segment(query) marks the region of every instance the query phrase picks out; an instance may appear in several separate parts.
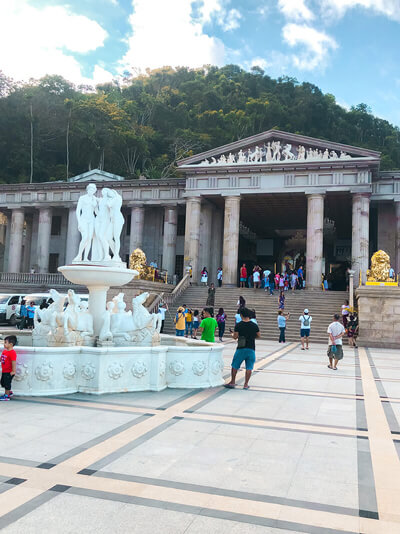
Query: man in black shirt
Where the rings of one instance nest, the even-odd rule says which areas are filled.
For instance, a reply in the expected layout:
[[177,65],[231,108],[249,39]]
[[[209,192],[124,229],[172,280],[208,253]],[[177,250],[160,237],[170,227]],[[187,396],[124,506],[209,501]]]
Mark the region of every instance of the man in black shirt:
[[239,341],[232,362],[231,377],[231,381],[224,386],[232,390],[236,386],[235,381],[237,373],[243,361],[245,361],[246,368],[245,377],[245,381],[243,389],[249,389],[248,383],[251,376],[255,361],[255,339],[260,337],[260,332],[256,323],[251,321],[252,311],[246,308],[241,308],[240,313],[241,317],[241,321],[236,324],[234,332],[231,333],[233,338]]

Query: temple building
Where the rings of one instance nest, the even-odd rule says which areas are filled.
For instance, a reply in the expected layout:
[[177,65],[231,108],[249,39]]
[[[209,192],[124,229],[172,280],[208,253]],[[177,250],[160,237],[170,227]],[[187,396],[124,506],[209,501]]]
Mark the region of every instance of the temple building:
[[371,254],[378,249],[386,250],[396,271],[400,272],[400,171],[380,171],[380,152],[276,130],[269,131],[181,160],[178,164],[180,177],[166,180],[130,180],[99,170],[92,170],[64,182],[0,185],[0,264],[5,272],[57,272],[57,267],[71,262],[77,253],[80,238],[75,211],[78,198],[89,183],[115,188],[122,196],[125,221],[121,242],[121,255],[125,260],[136,247],[142,248],[150,261],[172,274],[182,275],[187,267],[191,265],[194,283],[199,281],[201,268],[207,267],[210,281],[215,281],[218,267],[223,267],[223,285],[232,286],[237,284],[239,267],[244,261],[250,269],[255,263],[276,271],[286,268],[305,267],[307,288],[320,288],[322,274],[331,276],[333,289],[344,289],[346,271],[350,266],[355,272],[354,281],[365,275]]

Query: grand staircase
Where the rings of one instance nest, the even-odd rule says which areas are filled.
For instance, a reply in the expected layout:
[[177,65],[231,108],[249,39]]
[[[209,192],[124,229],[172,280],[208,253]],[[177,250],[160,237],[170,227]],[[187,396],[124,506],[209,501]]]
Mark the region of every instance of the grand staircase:
[[[341,313],[341,306],[348,297],[347,292],[330,292],[298,290],[293,293],[289,291],[285,292],[285,313],[290,312],[290,318],[287,323],[286,336],[286,341],[300,341],[300,325],[299,316],[303,314],[304,309],[308,308],[312,319],[310,341],[327,343],[327,326],[332,322],[334,313]],[[225,337],[229,335],[229,327],[233,328],[237,309],[236,304],[240,294],[246,299],[246,307],[256,310],[257,321],[260,329],[262,338],[279,340],[279,330],[277,325],[278,295],[277,290],[272,297],[262,289],[216,288],[215,315],[219,307],[223,307],[228,317]],[[166,317],[164,333],[175,334],[173,319],[178,306],[185,304],[193,310],[198,308],[199,312],[205,307],[207,298],[207,287],[189,286],[171,306],[169,312]]]

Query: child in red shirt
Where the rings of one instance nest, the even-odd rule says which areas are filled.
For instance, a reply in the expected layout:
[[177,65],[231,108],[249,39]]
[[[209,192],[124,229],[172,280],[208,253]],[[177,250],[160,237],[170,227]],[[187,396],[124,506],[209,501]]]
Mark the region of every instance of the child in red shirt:
[[16,336],[11,335],[4,338],[4,349],[0,357],[2,373],[1,378],[1,385],[5,390],[5,394],[2,396],[0,396],[0,401],[9,401],[13,394],[11,390],[11,384],[12,380],[15,375],[16,371],[16,363],[17,355],[14,348],[17,342]]

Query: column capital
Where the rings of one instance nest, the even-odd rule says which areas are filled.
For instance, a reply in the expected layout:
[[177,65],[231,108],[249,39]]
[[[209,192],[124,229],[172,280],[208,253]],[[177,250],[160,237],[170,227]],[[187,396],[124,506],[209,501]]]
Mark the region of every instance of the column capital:
[[305,193],[307,198],[307,199],[314,198],[320,198],[324,199],[326,195],[326,193],[322,192],[313,192],[309,193]]
[[371,192],[363,192],[351,191],[353,200],[356,198],[366,198],[370,199],[371,195]]
[[186,197],[186,203],[190,202],[195,203],[201,203],[202,201],[202,197],[200,196],[196,197]]
[[240,202],[241,200],[241,196],[239,195],[220,195],[224,198],[225,202],[229,200],[230,201],[236,201]]

